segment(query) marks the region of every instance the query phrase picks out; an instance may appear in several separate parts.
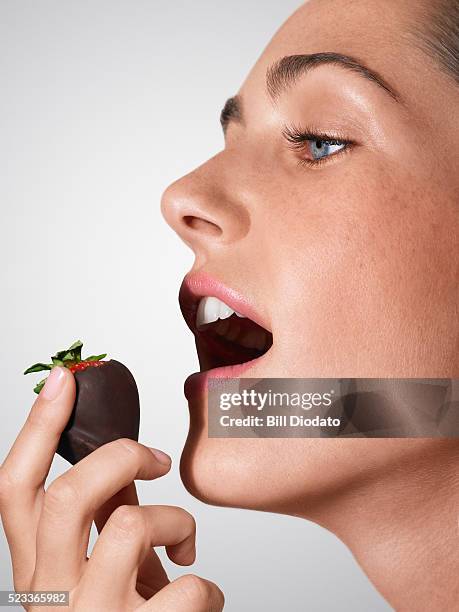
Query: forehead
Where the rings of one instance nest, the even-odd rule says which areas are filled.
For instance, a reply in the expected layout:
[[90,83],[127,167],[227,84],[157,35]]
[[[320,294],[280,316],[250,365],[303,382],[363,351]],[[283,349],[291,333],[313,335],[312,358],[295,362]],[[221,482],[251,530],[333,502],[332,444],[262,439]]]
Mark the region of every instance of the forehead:
[[399,58],[399,53],[405,49],[408,43],[406,35],[412,25],[421,19],[418,1],[414,0],[407,2],[403,0],[311,0],[302,5],[279,30],[265,51],[265,58],[281,53],[288,54],[306,52],[310,53],[330,51],[352,54],[366,53],[366,58],[381,62],[381,66],[393,59]]
[[426,18],[422,2],[417,0],[311,0],[301,6],[278,31],[265,50],[242,87],[241,92],[249,94],[254,89],[266,88],[266,73],[270,66],[284,56],[329,52],[351,56],[381,75],[408,99],[417,102],[422,96],[426,109],[431,104],[438,104],[438,88],[446,86],[437,66],[420,47],[414,32]]

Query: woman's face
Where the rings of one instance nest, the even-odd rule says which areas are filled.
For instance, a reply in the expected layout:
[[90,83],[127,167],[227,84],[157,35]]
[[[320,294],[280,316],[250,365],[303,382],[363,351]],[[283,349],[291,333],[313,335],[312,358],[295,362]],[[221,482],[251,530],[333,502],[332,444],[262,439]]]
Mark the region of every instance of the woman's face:
[[[275,36],[224,113],[225,149],[199,168],[170,186],[164,195],[163,212],[168,222],[197,255],[182,292],[182,310],[196,334],[202,369],[246,360],[263,350],[264,333],[247,337],[251,322],[234,316],[219,331],[227,338],[209,342],[212,331],[196,331],[196,311],[201,297],[216,296],[272,333],[272,346],[265,354],[243,367],[209,372],[187,387],[192,424],[182,460],[182,475],[186,486],[198,497],[216,504],[294,511],[299,498],[330,493],[348,482],[365,477],[367,470],[386,470],[390,462],[423,449],[428,442],[387,440],[209,439],[207,433],[206,376],[285,377],[455,377],[459,376],[457,310],[458,267],[459,121],[458,89],[422,49],[412,30],[425,19],[420,1],[312,0],[300,8]],[[244,333],[253,349],[222,350],[231,329],[235,345]]]

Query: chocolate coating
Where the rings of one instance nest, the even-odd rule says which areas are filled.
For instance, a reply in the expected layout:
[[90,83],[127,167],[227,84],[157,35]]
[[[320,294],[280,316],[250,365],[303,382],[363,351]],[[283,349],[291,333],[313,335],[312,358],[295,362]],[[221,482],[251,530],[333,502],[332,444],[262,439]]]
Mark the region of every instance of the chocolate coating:
[[74,374],[76,382],[76,398],[73,412],[65,429],[61,436],[57,450],[58,454],[73,464],[79,461],[101,445],[117,439],[126,437],[138,441],[140,418],[140,408],[139,397],[136,383],[132,374],[126,366],[115,360],[110,360],[98,367],[89,367]]

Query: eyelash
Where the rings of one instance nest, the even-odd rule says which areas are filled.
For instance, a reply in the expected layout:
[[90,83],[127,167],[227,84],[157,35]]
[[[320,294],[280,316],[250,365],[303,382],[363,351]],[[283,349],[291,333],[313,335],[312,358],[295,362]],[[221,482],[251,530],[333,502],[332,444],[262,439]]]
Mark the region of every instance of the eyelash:
[[284,128],[282,133],[292,150],[301,152],[305,150],[306,146],[309,142],[320,141],[329,145],[346,145],[341,150],[324,157],[313,160],[300,157],[298,161],[299,165],[304,165],[308,167],[317,167],[329,162],[334,158],[338,157],[342,154],[348,153],[356,143],[348,139],[339,137],[337,134],[332,135],[320,131],[312,126],[301,128],[294,126]]

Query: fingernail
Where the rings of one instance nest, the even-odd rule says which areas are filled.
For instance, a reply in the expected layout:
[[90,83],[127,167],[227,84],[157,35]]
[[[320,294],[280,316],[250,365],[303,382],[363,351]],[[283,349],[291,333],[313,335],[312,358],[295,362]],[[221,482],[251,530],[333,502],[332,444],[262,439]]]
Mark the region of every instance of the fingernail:
[[149,447],[151,452],[155,457],[161,464],[168,465],[171,463],[171,459],[169,455],[168,455],[162,451],[154,448]]
[[51,371],[41,392],[42,397],[47,400],[54,400],[60,393],[62,391],[64,379],[65,378],[64,371],[62,367],[56,366],[58,367],[53,367]]

